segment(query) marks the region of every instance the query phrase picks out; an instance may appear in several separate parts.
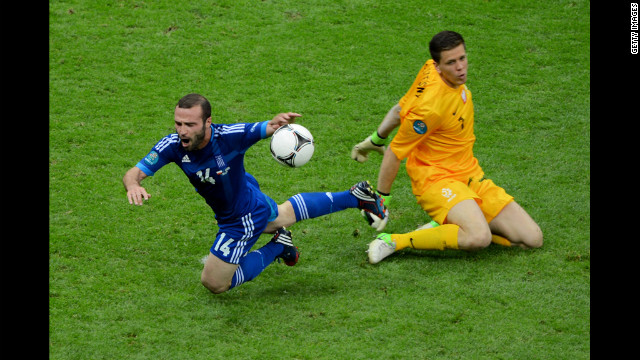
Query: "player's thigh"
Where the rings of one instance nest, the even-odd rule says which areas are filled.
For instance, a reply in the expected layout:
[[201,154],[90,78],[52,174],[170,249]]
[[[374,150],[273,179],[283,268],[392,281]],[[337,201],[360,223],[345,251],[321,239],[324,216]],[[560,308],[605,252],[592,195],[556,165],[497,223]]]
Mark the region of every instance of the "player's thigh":
[[[423,190],[422,194],[416,195],[417,201],[423,210],[427,212],[430,217],[439,224],[449,223],[448,218],[450,211],[460,203],[470,200],[476,203],[480,201],[480,197],[465,184],[459,181],[449,179],[445,179],[433,183]],[[466,205],[461,208],[466,210]]]
[[279,229],[283,227],[288,227],[296,223],[296,219],[295,212],[291,203],[287,199],[284,203],[277,206],[277,217],[272,221],[268,223],[266,228],[263,232],[270,234],[274,233]]
[[236,270],[239,265],[226,262],[220,259],[212,253],[209,253],[201,274],[201,282],[206,288],[215,293],[222,293],[230,288],[233,276]]
[[215,293],[224,292],[230,287],[233,276],[236,270],[246,253],[250,251],[257,241],[267,225],[271,213],[268,206],[265,205],[261,206],[257,206],[251,211],[232,221],[218,222],[219,230],[212,245],[203,270],[201,276],[201,280],[204,286]]
[[490,226],[491,232],[497,235],[503,236],[516,245],[527,248],[533,248],[542,246],[542,233],[538,225],[520,205],[515,202],[513,196],[509,195],[503,188],[497,185],[491,179],[481,179],[478,181],[474,180],[470,182],[469,187],[482,197],[481,208]]
[[507,204],[489,224],[492,233],[499,235],[504,237],[514,244],[529,248],[537,248],[542,246],[543,242],[543,235],[539,226],[523,208],[516,201],[512,201]]
[[452,180],[443,180],[432,185],[418,198],[418,202],[431,218],[440,224],[454,224],[459,226],[460,230],[458,234],[458,245],[460,249],[470,250],[483,248],[489,245],[491,241],[491,233],[488,224],[480,207],[481,201],[480,197],[464,183]]
[[468,199],[460,202],[450,209],[447,216],[446,223],[458,225],[460,229],[458,233],[458,245],[459,249],[468,250],[478,250],[489,246],[491,242],[491,232],[488,224],[480,207],[475,199]]
[[503,188],[497,185],[490,179],[481,178],[479,181],[475,179],[469,182],[469,188],[476,193],[482,199],[479,203],[482,211],[485,216],[487,222],[489,223],[504,209],[506,205],[513,201],[513,197],[506,192]]

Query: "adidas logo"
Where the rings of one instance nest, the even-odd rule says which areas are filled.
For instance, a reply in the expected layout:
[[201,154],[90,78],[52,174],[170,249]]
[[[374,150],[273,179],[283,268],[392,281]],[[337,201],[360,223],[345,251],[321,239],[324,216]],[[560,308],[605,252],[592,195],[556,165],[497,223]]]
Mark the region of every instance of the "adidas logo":
[[184,157],[182,159],[182,163],[186,163],[189,162],[189,163],[191,162],[188,156],[189,155],[184,155]]

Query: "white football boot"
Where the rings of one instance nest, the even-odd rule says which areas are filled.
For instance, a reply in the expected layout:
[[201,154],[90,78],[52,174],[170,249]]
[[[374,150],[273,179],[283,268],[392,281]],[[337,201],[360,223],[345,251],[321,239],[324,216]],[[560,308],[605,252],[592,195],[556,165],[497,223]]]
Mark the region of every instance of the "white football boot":
[[391,235],[386,233],[381,233],[370,243],[367,251],[369,263],[374,264],[378,263],[388,256],[394,253],[396,248],[396,245],[391,238]]

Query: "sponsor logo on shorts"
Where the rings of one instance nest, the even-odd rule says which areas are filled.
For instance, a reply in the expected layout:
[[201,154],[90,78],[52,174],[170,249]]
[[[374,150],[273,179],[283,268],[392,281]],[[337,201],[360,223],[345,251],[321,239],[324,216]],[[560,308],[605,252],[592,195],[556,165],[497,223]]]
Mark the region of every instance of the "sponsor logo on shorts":
[[441,193],[443,197],[444,197],[448,199],[447,202],[449,202],[455,198],[457,194],[453,194],[452,190],[449,188],[443,188]]

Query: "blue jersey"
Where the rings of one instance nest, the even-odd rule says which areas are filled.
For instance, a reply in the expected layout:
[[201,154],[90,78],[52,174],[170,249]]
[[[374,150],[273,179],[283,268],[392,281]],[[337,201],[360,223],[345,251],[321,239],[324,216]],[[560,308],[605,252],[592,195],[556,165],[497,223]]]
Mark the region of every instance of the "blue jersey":
[[219,124],[211,124],[212,135],[208,144],[202,149],[191,151],[185,151],[177,133],[166,136],[157,143],[152,149],[136,166],[142,170],[146,175],[151,176],[162,167],[169,163],[174,162],[180,167],[196,190],[213,210],[218,221],[223,223],[235,221],[254,209],[257,196],[264,196],[256,193],[259,189],[253,177],[245,172],[244,159],[246,150],[260,140],[266,138],[267,121],[255,123]]

